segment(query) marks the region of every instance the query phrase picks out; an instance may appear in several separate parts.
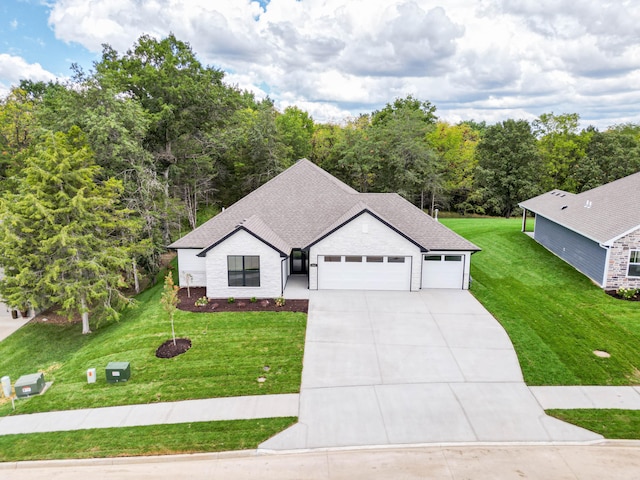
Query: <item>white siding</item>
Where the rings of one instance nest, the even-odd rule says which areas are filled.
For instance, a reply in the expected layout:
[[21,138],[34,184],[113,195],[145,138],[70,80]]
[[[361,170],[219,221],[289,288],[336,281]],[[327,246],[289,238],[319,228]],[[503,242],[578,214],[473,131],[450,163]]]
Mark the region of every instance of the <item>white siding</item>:
[[179,282],[179,286],[183,287],[187,287],[187,273],[191,276],[189,283],[189,286],[194,287],[206,287],[206,271],[205,258],[196,256],[202,249],[177,249],[178,260]]
[[309,257],[310,266],[309,271],[310,290],[318,290],[318,267],[313,265],[318,265],[318,255],[349,255],[412,256],[411,290],[419,290],[421,282],[421,256],[420,249],[414,244],[369,214],[364,213],[342,227],[311,247]]
[[[215,247],[207,252],[206,257],[207,285],[207,297],[212,298],[249,298],[253,297],[264,298],[273,298],[281,296],[282,292],[281,267],[281,258],[279,253],[252,235],[243,230],[238,230],[237,232]],[[247,256],[252,255],[260,257],[260,287],[228,287],[227,259],[228,255],[240,255]]]

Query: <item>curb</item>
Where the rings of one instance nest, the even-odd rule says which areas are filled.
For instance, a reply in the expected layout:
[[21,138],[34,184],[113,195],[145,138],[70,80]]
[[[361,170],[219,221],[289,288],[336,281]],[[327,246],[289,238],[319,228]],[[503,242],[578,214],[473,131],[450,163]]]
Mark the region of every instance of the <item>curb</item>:
[[132,465],[146,463],[152,463],[156,464],[172,462],[182,462],[212,460],[232,458],[244,458],[258,456],[273,456],[328,452],[339,452],[373,450],[413,449],[418,448],[455,448],[492,447],[500,448],[511,447],[587,447],[596,446],[600,447],[617,448],[633,447],[640,448],[640,440],[605,440],[600,441],[580,442],[472,442],[450,443],[429,443],[386,445],[371,445],[340,447],[327,447],[279,451],[262,449],[186,454],[146,456],[99,458],[47,460],[19,461],[0,463],[0,470],[12,470],[36,468],[72,467],[106,465]]
[[244,458],[258,455],[257,450],[241,450],[237,451],[216,452],[187,454],[144,456],[73,459],[39,460],[6,462],[0,463],[0,470],[11,470],[35,468],[70,467],[106,465],[117,465],[151,463],[186,462],[189,461],[212,460],[227,458]]

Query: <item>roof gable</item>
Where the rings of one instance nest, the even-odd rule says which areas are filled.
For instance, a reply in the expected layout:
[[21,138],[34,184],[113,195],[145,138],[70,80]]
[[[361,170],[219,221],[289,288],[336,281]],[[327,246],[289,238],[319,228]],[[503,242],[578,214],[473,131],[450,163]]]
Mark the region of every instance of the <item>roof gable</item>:
[[282,256],[287,256],[292,247],[285,242],[259,218],[255,215],[241,223],[231,232],[202,250],[196,255],[201,257],[206,255],[207,252],[226,240],[241,230],[245,231],[275,250]]
[[551,220],[586,237],[603,244],[609,244],[622,236],[640,227],[640,172],[578,194],[573,194],[556,190],[551,191],[520,203],[519,206]]
[[359,202],[348,211],[308,245],[304,247],[305,250],[319,242],[355,219],[366,213],[367,213],[395,232],[415,245],[423,251],[427,251],[427,249],[385,220],[379,215],[374,212],[362,202]]

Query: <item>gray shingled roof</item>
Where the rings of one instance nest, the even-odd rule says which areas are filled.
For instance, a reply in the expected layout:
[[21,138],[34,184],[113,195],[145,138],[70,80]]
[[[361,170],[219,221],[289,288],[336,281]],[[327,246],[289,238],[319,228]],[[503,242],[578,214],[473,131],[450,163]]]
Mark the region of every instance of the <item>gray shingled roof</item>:
[[301,159],[292,166],[199,227],[170,245],[169,248],[190,248],[207,249],[216,244],[239,228],[244,228],[288,255],[292,248],[303,248],[313,243],[333,229],[349,220],[363,211],[368,210],[427,250],[463,250],[476,251],[480,249],[433,219],[395,193],[373,194],[361,194],[306,159]]
[[634,174],[579,194],[573,194],[557,190],[551,191],[520,203],[519,206],[551,220],[586,237],[603,244],[609,244],[618,238],[630,232],[640,228],[640,172]]

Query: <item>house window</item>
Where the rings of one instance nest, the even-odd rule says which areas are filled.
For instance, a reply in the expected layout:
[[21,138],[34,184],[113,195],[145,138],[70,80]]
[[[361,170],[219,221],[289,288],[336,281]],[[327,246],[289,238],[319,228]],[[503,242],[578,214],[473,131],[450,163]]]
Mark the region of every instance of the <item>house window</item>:
[[425,255],[424,258],[425,261],[435,261],[440,262],[441,260],[441,255]]
[[405,263],[405,257],[397,256],[389,256],[388,259],[388,263]]
[[630,251],[630,256],[628,270],[628,276],[636,277],[640,277],[640,250]]
[[366,258],[366,262],[369,263],[383,263],[383,257],[381,256],[367,256]]
[[341,256],[337,256],[333,255],[335,256],[325,256],[324,259],[325,262],[337,262],[335,263],[341,262]]
[[228,256],[228,286],[235,286],[260,287],[260,256]]
[[462,261],[462,256],[460,255],[445,255],[445,262],[449,262],[453,261],[458,262]]
[[358,263],[362,262],[362,256],[346,256],[345,258],[345,262],[350,263]]

